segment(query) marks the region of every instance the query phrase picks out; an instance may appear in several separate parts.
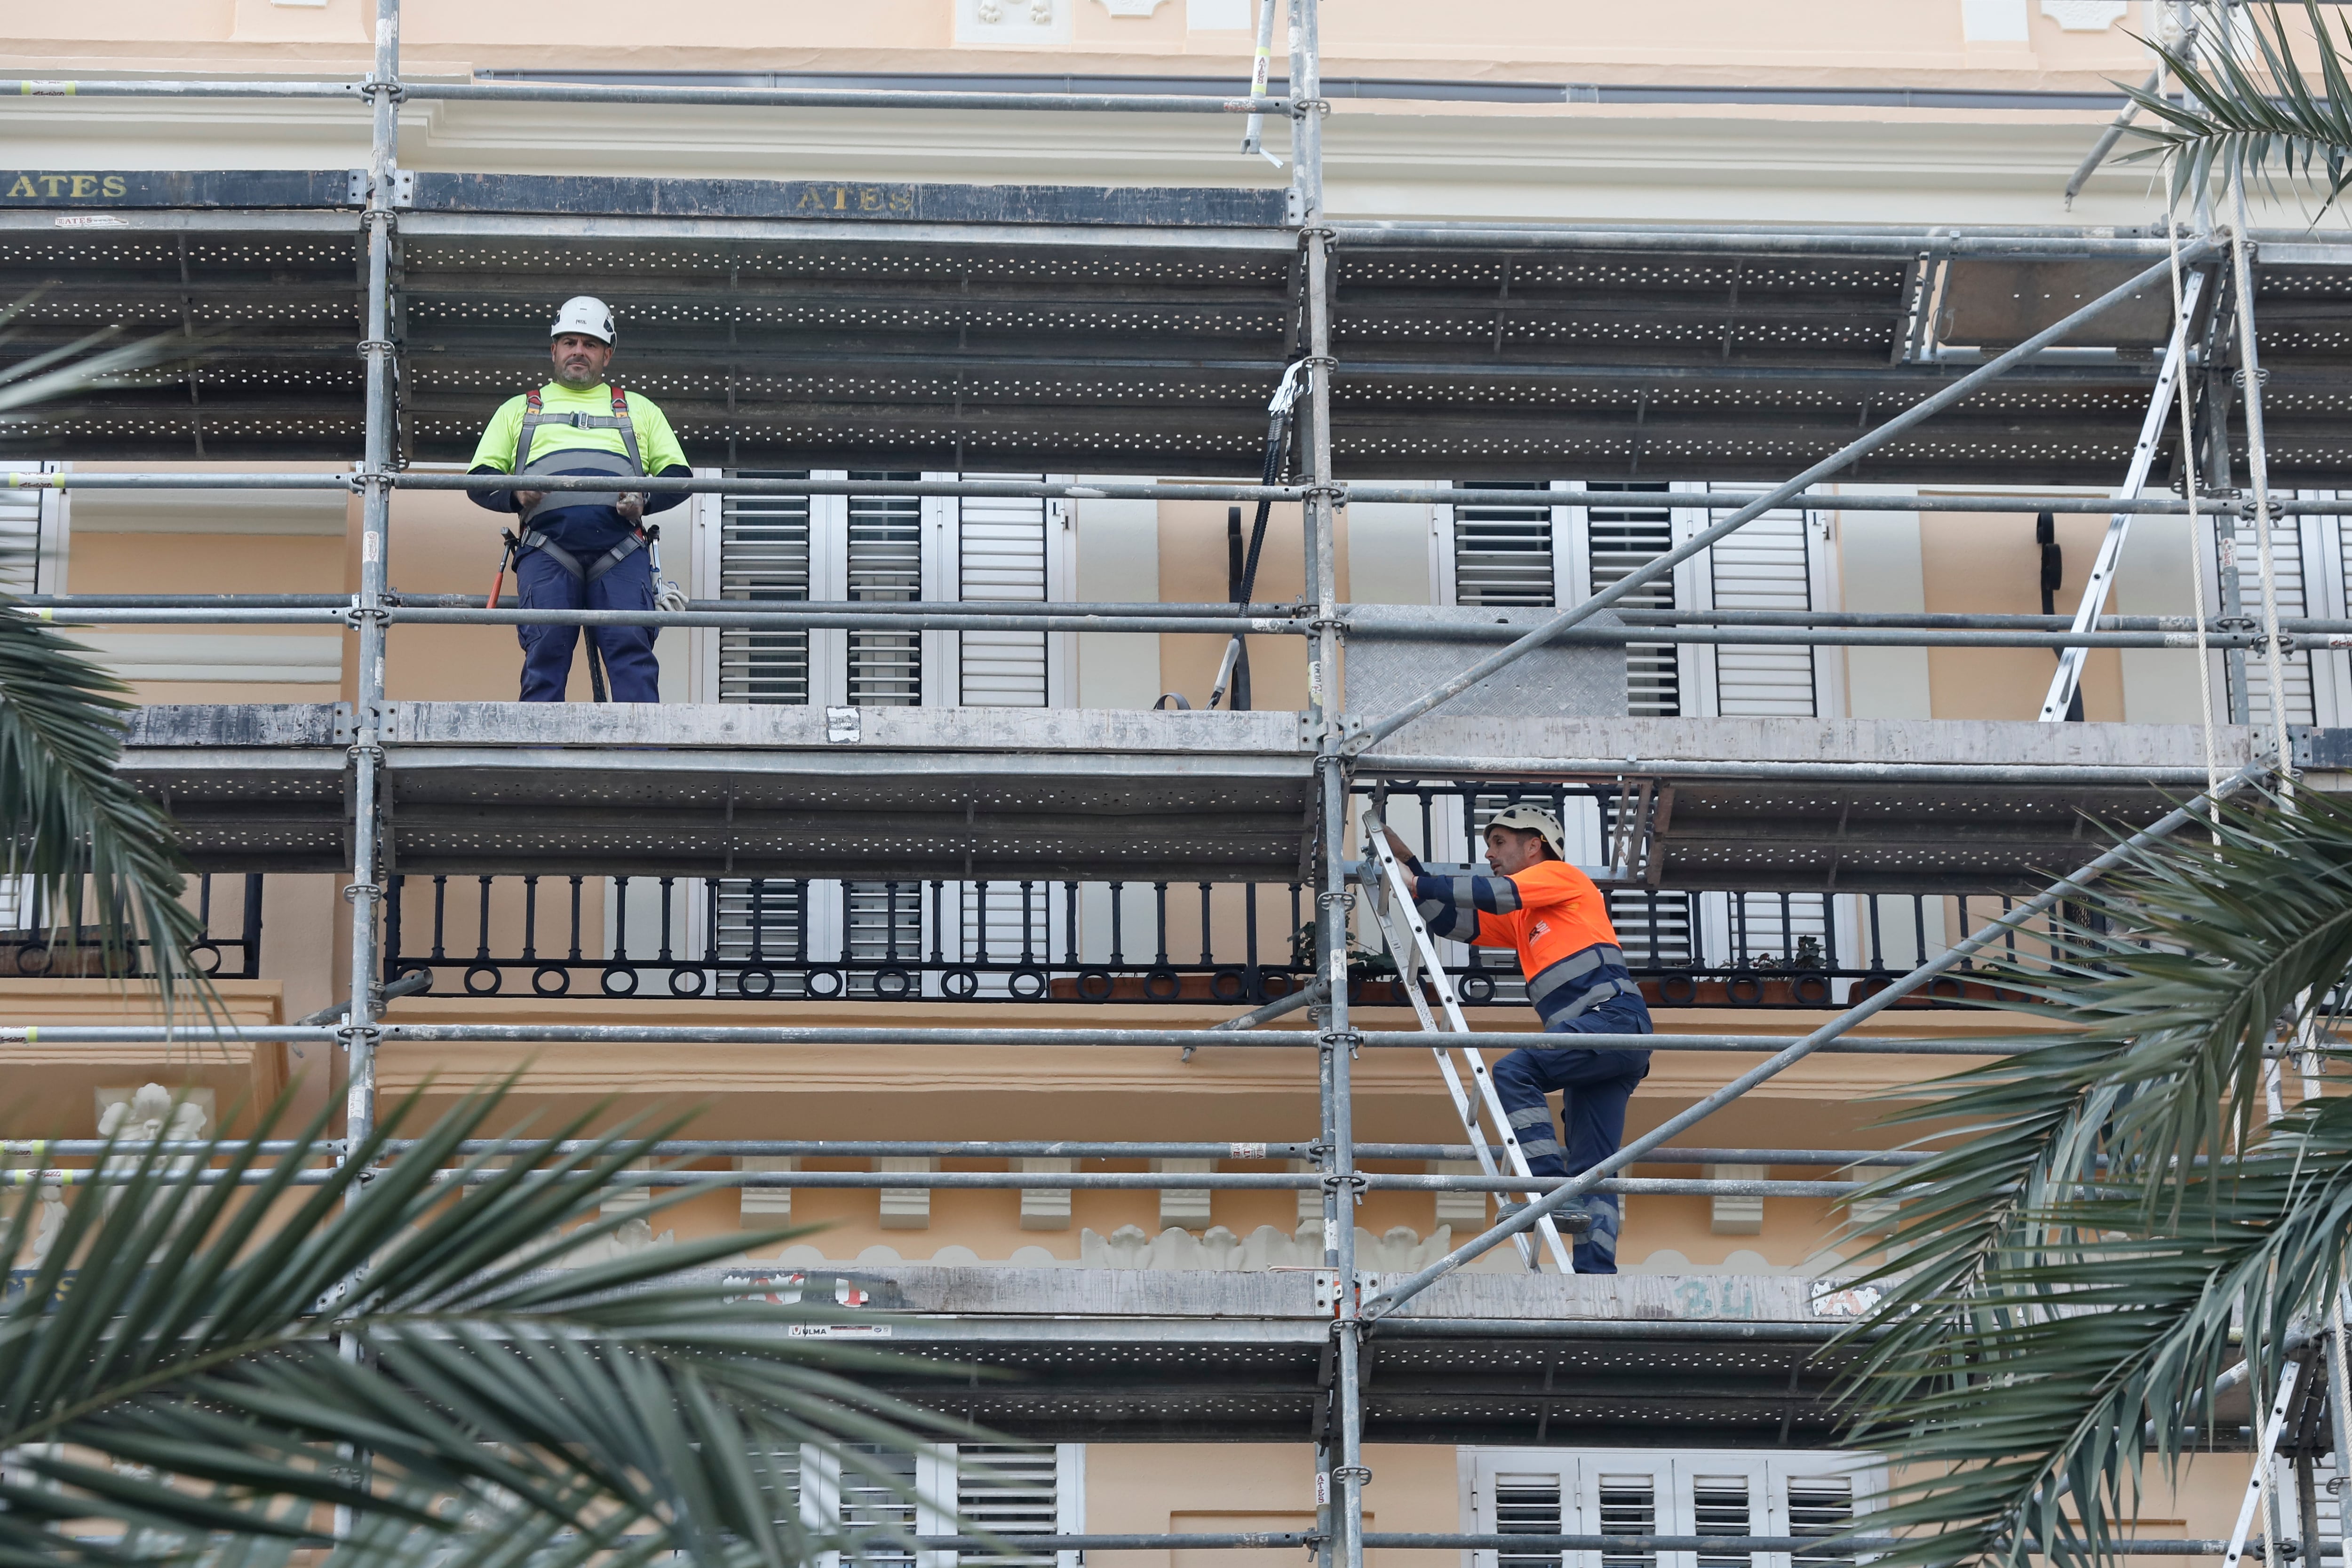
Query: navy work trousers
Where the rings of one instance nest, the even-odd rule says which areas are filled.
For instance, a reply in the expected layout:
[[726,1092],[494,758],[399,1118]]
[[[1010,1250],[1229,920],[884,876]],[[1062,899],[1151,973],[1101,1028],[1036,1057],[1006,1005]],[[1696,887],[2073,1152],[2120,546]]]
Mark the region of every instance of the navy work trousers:
[[[1620,1149],[1630,1094],[1650,1070],[1650,1052],[1543,1048],[1515,1051],[1493,1068],[1495,1089],[1535,1175],[1554,1177],[1583,1173]],[[1579,1273],[1615,1274],[1620,1211],[1616,1195],[1593,1193],[1570,1205],[1565,1212],[1581,1211],[1592,1218],[1592,1228],[1574,1241],[1573,1263]],[[1574,1018],[1548,1025],[1548,1033],[1651,1033],[1654,1028],[1642,998],[1620,995]],[[1561,1092],[1561,1137],[1556,1137],[1545,1095]]]
[[[516,564],[521,606],[531,609],[652,610],[655,601],[650,559],[645,550],[634,552],[593,583],[572,575],[543,550],[522,553]],[[653,652],[656,628],[642,625],[589,627],[588,634],[602,655],[608,674],[610,700],[618,703],[658,703],[658,666]],[[572,624],[524,624],[517,628],[523,653],[520,701],[564,701],[579,627]]]

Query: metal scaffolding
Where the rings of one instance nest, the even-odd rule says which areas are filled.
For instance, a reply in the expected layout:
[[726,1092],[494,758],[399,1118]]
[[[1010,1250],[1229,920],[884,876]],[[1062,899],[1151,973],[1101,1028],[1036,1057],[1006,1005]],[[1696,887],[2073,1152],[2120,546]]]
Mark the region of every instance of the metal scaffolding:
[[[355,469],[337,474],[210,473],[10,476],[10,486],[106,490],[355,491],[362,502],[359,590],[353,596],[74,596],[35,599],[58,620],[86,624],[348,624],[356,635],[357,695],[337,740],[350,790],[350,992],[337,1022],[237,1030],[246,1041],[336,1042],[347,1061],[346,1138],[366,1138],[377,1123],[377,1052],[387,1042],[901,1043],[971,1047],[1085,1046],[1314,1051],[1319,1126],[1289,1144],[685,1140],[660,1146],[673,1158],[828,1155],[1071,1159],[1234,1158],[1312,1161],[1300,1172],[740,1172],[715,1179],[748,1187],[1273,1189],[1321,1195],[1327,1272],[1329,1420],[1318,1425],[1317,1468],[1328,1487],[1316,1531],[1288,1536],[1063,1536],[1064,1547],[1314,1545],[1327,1568],[1361,1568],[1368,1546],[1538,1545],[1634,1551],[1703,1544],[1673,1537],[1367,1535],[1363,1357],[1375,1334],[1425,1334],[1451,1321],[1403,1316],[1404,1306],[1452,1272],[1584,1192],[1843,1197],[1856,1181],[1633,1177],[1636,1164],[1900,1166],[1911,1157],[1882,1151],[1678,1147],[1668,1141],[1762,1082],[1816,1051],[1925,1055],[1983,1053],[1985,1041],[1846,1038],[1850,1030],[2044,913],[2125,855],[2101,856],[1792,1042],[1786,1035],[1581,1036],[1599,1049],[1769,1053],[1769,1058],[1587,1174],[1557,1180],[1366,1171],[1359,1161],[1465,1158],[1468,1146],[1358,1141],[1351,1118],[1357,1052],[1427,1045],[1428,1036],[1360,1028],[1350,1012],[1347,915],[1355,899],[1351,792],[1358,778],[1541,777],[1621,769],[1625,758],[1399,754],[1379,745],[1489,675],[1554,642],[2036,648],[2066,650],[2055,704],[2094,648],[2182,648],[2191,629],[2184,618],[2105,615],[2087,596],[2078,617],[1623,611],[1621,620],[1581,624],[1777,507],[1850,510],[2063,512],[2111,516],[2100,593],[2134,515],[2237,517],[2241,503],[2210,492],[2193,502],[2145,492],[2171,400],[2185,381],[2215,394],[2228,345],[2191,326],[2227,292],[2249,360],[2253,347],[2248,246],[2230,246],[2234,278],[2215,266],[2228,241],[2211,234],[2179,246],[2179,264],[2197,269],[2142,426],[2132,471],[2115,498],[2035,489],[1931,496],[1833,496],[1816,487],[2027,363],[2090,374],[2113,371],[2115,350],[2057,348],[2082,326],[2139,298],[2175,264],[2170,240],[2073,231],[1708,231],[1341,222],[1328,211],[1318,0],[1289,0],[1290,64],[1281,97],[607,87],[508,82],[405,83],[400,75],[398,0],[376,0],[375,64],[364,82],[0,82],[0,92],[356,100],[367,104],[373,134],[359,220],[364,236],[364,452]],[[609,486],[609,479],[488,477],[406,471],[397,400],[402,230],[415,182],[397,166],[397,106],[404,99],[1286,116],[1295,134],[1285,244],[1296,245],[1297,363],[1305,368],[1295,484],[934,479],[644,479],[650,492],[1273,501],[1301,508],[1307,591],[1297,605],[809,603],[787,611],[741,609],[731,601],[644,613],[490,609],[467,596],[394,595],[386,578],[394,492]],[[760,630],[1011,628],[1306,639],[1309,674],[1304,718],[1318,988],[1242,1021],[1311,1008],[1307,1028],[1170,1030],[404,1024],[385,1018],[385,825],[377,800],[398,745],[384,671],[389,627],[402,624],[656,624]],[[1349,504],[1526,505],[1528,491],[1341,481],[1335,473],[1333,285],[1336,250],[1544,253],[1568,246],[1635,255],[1889,258],[1906,267],[1969,258],[2095,258],[2111,266],[2091,302],[1991,351],[1958,351],[1931,365],[1918,397],[1770,490],[1675,495],[1672,503],[1727,515],[1539,626],[1446,631],[1507,644],[1388,714],[1349,714],[1336,697],[1348,632],[1413,636],[1376,608],[1341,602],[1337,549],[1339,510]],[[1360,1291],[1353,1205],[1367,1191],[1504,1192],[1534,1186],[1546,1195],[1419,1272]],[[2203,783],[2205,773],[2186,764],[2159,768],[1682,759],[1651,764],[1663,777],[2027,784]],[[2352,637],[2352,622],[2276,615],[2266,625],[2217,625],[2204,645],[2270,659],[2274,692],[2281,632],[2328,640]],[[2263,516],[2333,516],[2347,503],[2267,497],[2260,374],[2240,388]],[[0,1028],[0,1038],[57,1044],[179,1041],[203,1033],[132,1027]],[[0,1170],[0,1186],[105,1177],[45,1166]],[[0,1145],[0,1151],[41,1158],[100,1153],[95,1142]],[[1543,497],[1545,505],[1622,504],[1622,493],[1575,486]],[[2129,842],[2143,845],[2193,821],[2200,800],[2147,827]],[[1707,1549],[1795,1550],[1804,1542],[1706,1537]],[[705,1172],[649,1172],[626,1180],[657,1187],[714,1179]],[[2232,789],[2287,763],[2264,755],[2229,779]],[[2203,1550],[2213,1542],[2141,1542],[2134,1550]]]

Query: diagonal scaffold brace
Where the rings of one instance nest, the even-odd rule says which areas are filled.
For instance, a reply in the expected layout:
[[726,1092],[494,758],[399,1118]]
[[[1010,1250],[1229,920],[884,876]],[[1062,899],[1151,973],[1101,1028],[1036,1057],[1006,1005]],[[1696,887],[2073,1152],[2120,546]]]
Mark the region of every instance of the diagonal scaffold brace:
[[[2126,302],[2160,279],[2168,280],[2173,262],[2168,257],[1872,430],[1791,479],[1619,580],[1391,714],[1363,726],[1345,741],[1344,754],[1356,758],[1420,717],[1568,631],[1675,570],[1679,565],[1911,429],[1959,402],[2105,312]],[[2218,252],[2218,241],[2202,237],[2180,250],[2180,265],[2202,262]]]
[[1392,1312],[1443,1277],[1577,1199],[1653,1149],[1802,1060],[1916,989],[2040,916],[2145,847],[2201,820],[2213,802],[2270,772],[2272,764],[2267,760],[2250,765],[2212,790],[2191,800],[1953,946],[1645,1134],[1627,1143],[1615,1154],[1427,1267],[1391,1285],[1363,1305],[1360,1316],[1373,1322]]

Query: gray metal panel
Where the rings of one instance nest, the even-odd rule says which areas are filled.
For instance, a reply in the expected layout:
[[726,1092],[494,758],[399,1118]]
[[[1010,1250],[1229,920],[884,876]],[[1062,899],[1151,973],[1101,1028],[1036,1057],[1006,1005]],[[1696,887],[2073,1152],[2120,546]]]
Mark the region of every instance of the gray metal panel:
[[[1381,630],[1354,630],[1347,637],[1345,661],[1347,706],[1354,714],[1389,713],[1493,652],[1496,644],[1489,639],[1443,640],[1406,631],[1414,622],[1429,626],[1504,626],[1520,632],[1538,627],[1558,612],[1543,609],[1398,607],[1386,610],[1381,620],[1406,634],[1386,634]],[[1490,717],[1517,719],[1571,716],[1622,716],[1626,711],[1626,655],[1622,646],[1552,645],[1530,654],[1474,685],[1447,704],[1444,712],[1454,718]],[[1416,749],[1425,743],[1423,721],[1402,730],[1391,743],[1398,750]],[[1622,626],[1615,614],[1603,612],[1587,624]]]

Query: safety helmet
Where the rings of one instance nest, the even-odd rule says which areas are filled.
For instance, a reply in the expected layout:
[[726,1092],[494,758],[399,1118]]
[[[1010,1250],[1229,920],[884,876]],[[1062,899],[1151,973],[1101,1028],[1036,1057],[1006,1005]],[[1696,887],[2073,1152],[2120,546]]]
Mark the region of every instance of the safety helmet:
[[1564,829],[1559,818],[1549,810],[1525,804],[1514,804],[1489,819],[1488,828],[1499,827],[1538,833],[1559,859],[1566,861]]
[[551,329],[551,340],[572,332],[595,338],[611,347],[615,341],[614,317],[610,308],[603,301],[593,297],[582,296],[572,298],[563,302]]

